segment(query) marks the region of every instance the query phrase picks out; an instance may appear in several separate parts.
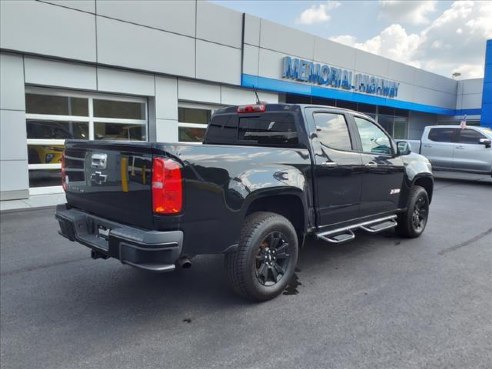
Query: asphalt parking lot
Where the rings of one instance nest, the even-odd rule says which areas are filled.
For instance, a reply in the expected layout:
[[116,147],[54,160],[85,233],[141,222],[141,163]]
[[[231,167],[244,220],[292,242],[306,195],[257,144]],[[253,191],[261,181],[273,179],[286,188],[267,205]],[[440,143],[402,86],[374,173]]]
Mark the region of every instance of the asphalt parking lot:
[[221,256],[197,257],[191,269],[167,274],[149,274],[122,265],[116,260],[90,260],[88,249],[59,237],[53,208],[1,213],[1,368],[281,368],[460,368],[491,368],[492,357],[492,183],[451,179],[437,179],[428,227],[420,239],[403,240],[390,233],[379,235],[358,234],[356,240],[340,246],[311,240],[301,253],[296,282],[280,298],[261,304],[245,302],[231,293],[224,282]]

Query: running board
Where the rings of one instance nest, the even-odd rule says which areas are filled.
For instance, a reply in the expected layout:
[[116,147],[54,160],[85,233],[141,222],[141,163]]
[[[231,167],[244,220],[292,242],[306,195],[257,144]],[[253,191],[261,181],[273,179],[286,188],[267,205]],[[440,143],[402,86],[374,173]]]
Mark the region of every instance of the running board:
[[355,238],[354,230],[359,228],[371,233],[376,233],[388,229],[395,227],[397,224],[396,219],[398,215],[393,215],[385,217],[344,227],[324,232],[318,233],[316,235],[318,238],[331,243],[342,243],[351,240]]

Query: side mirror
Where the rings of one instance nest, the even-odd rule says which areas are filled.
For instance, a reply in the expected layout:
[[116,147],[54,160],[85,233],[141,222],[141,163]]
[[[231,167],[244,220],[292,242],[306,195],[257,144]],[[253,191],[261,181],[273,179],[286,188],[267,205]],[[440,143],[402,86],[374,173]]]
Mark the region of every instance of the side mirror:
[[479,140],[479,144],[481,144],[485,145],[486,148],[490,148],[491,146],[491,141],[492,143],[491,139],[482,138],[480,139]]
[[401,155],[409,155],[411,152],[411,148],[409,143],[405,141],[398,141],[397,144],[398,154]]

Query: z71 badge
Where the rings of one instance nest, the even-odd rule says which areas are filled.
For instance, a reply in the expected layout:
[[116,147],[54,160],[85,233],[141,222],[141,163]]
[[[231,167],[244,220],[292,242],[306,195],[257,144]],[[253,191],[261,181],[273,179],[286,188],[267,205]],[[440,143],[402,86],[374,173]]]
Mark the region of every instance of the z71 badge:
[[397,194],[401,193],[400,192],[400,189],[391,189],[390,191],[390,195]]

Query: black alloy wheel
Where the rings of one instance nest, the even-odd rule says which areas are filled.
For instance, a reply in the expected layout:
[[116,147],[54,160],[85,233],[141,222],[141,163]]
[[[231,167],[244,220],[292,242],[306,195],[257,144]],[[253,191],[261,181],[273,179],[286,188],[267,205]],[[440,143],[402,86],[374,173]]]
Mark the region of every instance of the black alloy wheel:
[[417,200],[414,206],[412,217],[412,221],[415,231],[421,233],[425,227],[427,221],[428,211],[429,210],[427,201],[425,196],[420,195]]
[[423,187],[414,185],[409,192],[407,209],[405,212],[398,215],[396,231],[400,236],[408,238],[415,238],[420,236],[423,232],[428,221],[429,211],[429,198],[427,192]]
[[288,219],[278,214],[270,212],[255,212],[246,217],[241,233],[237,251],[226,254],[225,259],[225,270],[227,279],[230,285],[236,293],[251,300],[262,301],[271,299],[282,293],[293,277],[298,257],[298,236],[295,229]]
[[272,232],[266,236],[259,246],[255,261],[256,275],[257,280],[264,286],[271,286],[279,282],[284,277],[290,261],[290,255],[289,244],[285,239],[287,238],[280,232]]

